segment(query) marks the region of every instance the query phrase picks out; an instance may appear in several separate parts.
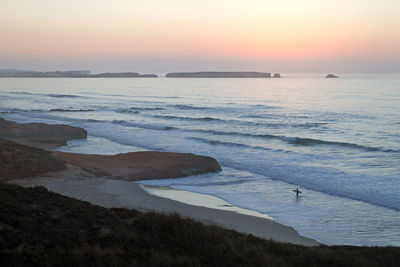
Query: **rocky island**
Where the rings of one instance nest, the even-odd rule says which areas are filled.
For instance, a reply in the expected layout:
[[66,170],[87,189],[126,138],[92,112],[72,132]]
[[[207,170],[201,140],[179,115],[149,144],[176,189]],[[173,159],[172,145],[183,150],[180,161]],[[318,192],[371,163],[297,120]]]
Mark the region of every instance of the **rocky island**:
[[166,78],[271,78],[271,73],[257,72],[173,72],[175,73],[170,73],[166,74]]
[[325,77],[328,78],[337,78],[339,77],[333,74],[329,74]]

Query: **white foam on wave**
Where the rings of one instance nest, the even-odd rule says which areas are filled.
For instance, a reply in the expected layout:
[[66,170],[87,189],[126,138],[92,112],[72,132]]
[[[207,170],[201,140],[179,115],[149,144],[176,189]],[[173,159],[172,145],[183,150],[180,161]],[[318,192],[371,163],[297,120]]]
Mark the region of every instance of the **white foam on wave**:
[[[399,147],[397,118],[400,111],[398,101],[398,79],[383,79],[378,82],[368,76],[351,80],[341,79],[341,83],[328,83],[323,79],[313,78],[258,81],[198,80],[173,81],[169,80],[109,80],[98,83],[93,80],[71,80],[71,84],[58,83],[56,79],[38,80],[37,84],[28,84],[22,79],[7,80],[0,90],[5,91],[0,107],[2,111],[16,113],[3,113],[2,117],[21,122],[63,123],[88,129],[89,140],[70,143],[69,150],[74,151],[100,153],[122,151],[128,151],[134,147],[155,150],[195,153],[214,157],[226,168],[220,175],[212,176],[192,177],[174,182],[175,188],[214,195],[240,207],[270,214],[280,222],[292,225],[305,235],[326,238],[326,244],[340,238],[346,244],[396,244],[399,239],[400,190]],[[298,202],[294,201],[292,189],[301,185],[306,195]],[[51,109],[93,109],[95,112],[46,112]],[[84,97],[48,97],[49,94],[84,95]],[[19,94],[7,94],[14,88],[27,93]],[[375,109],[365,109],[365,103],[371,103]],[[385,88],[376,87],[385,80]],[[345,234],[336,237],[343,227]],[[26,112],[34,109],[42,112]],[[87,94],[89,89],[94,95]],[[214,122],[211,118],[221,119]]]
[[67,145],[60,147],[55,150],[59,151],[84,154],[94,154],[109,155],[113,155],[123,153],[142,151],[147,151],[145,149],[130,145],[125,145],[117,143],[105,138],[97,137],[89,135],[86,139],[80,139],[72,140],[68,141]]
[[[391,177],[355,174],[351,174],[337,170],[331,167],[321,167],[307,166],[303,163],[306,162],[324,159],[321,155],[319,159],[314,155],[289,154],[284,151],[252,149],[250,146],[244,150],[243,145],[239,146],[226,146],[211,144],[194,142],[194,139],[185,139],[186,135],[184,132],[176,131],[151,131],[141,130],[129,131],[129,128],[115,128],[112,130],[99,124],[93,132],[98,136],[104,137],[119,143],[139,146],[151,149],[180,152],[190,152],[214,157],[223,164],[261,175],[266,175],[273,179],[299,185],[312,190],[357,200],[361,200],[369,203],[394,209],[400,211],[400,198],[397,193],[400,191],[400,183]],[[380,185],[377,191],[375,187],[376,183]],[[259,156],[254,158],[255,153]]]
[[[243,208],[257,211],[271,216],[280,223],[293,226],[301,234],[316,239],[323,243],[333,245],[341,244],[352,245],[400,245],[400,241],[394,237],[400,236],[400,213],[383,207],[379,207],[363,202],[321,193],[301,188],[304,196],[298,199],[292,191],[295,185],[273,180],[267,177],[240,170],[224,167],[223,172],[216,174],[207,174],[183,178],[141,181],[144,185],[161,186],[216,196],[233,205]],[[359,235],[358,230],[363,230],[363,235]]]
[[[90,122],[84,119],[68,118],[40,113],[31,116],[44,118],[47,122],[54,123],[54,119],[63,119],[67,123],[87,129],[91,135],[108,139],[116,143],[124,145],[142,147],[147,149],[180,152],[190,152],[214,157],[224,165],[237,168],[261,175],[266,175],[273,179],[302,186],[315,191],[356,200],[361,200],[376,205],[390,208],[396,210],[400,210],[400,197],[397,193],[400,189],[400,183],[392,177],[370,175],[344,172],[332,166],[326,167],[308,165],[303,163],[332,159],[329,155],[313,155],[294,153],[288,153],[274,149],[266,149],[261,150],[257,147],[243,145],[243,140],[234,141],[235,136],[230,137],[231,142],[205,143],[201,141],[201,137],[187,138],[188,132],[174,130],[170,126],[155,124],[132,123],[123,121]],[[336,160],[344,161],[340,157]],[[379,183],[379,190],[375,187]],[[195,138],[200,138],[198,143]],[[231,145],[236,143],[241,145]]]

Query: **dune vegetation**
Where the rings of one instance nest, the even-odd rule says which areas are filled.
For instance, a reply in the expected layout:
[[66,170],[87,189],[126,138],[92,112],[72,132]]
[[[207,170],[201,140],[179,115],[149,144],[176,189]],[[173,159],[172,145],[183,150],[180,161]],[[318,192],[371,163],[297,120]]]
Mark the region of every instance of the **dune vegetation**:
[[44,187],[25,188],[17,185],[0,183],[0,266],[175,266],[397,266],[400,255],[400,248],[388,247],[367,247],[333,246],[308,247],[269,241],[212,225],[207,225],[172,214],[168,215],[117,208],[109,209],[93,205],[89,203],[50,192]]

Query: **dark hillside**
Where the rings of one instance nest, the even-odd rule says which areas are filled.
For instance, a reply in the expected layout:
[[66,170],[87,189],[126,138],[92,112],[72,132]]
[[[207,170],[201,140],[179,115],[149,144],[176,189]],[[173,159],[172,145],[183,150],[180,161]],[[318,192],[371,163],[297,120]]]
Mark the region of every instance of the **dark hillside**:
[[176,215],[164,215],[152,213],[142,213],[134,210],[120,209],[108,209],[49,192],[44,187],[28,188],[0,183],[0,266],[397,266],[400,258],[400,248],[316,247],[306,247],[268,241],[215,226],[207,226],[189,219],[183,219]]

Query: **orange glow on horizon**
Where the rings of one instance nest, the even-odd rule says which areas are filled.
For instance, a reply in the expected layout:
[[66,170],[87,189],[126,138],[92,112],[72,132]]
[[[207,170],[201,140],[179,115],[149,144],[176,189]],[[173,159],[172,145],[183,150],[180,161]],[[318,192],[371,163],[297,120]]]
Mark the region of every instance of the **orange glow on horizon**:
[[397,16],[400,11],[400,1],[384,0],[378,5],[372,0],[335,1],[329,2],[313,0],[299,1],[291,0],[273,1],[251,0],[246,4],[241,1],[211,0],[197,1],[193,0],[187,1],[172,0],[168,4],[160,0],[154,0],[152,4],[139,1],[116,0],[112,5],[106,0],[98,0],[95,7],[91,1],[65,0],[57,1],[43,0],[40,6],[28,0],[15,1],[5,0],[0,15],[0,57],[15,58],[110,57],[194,57],[260,59],[303,59],[383,57],[387,58],[400,57],[400,23]]

